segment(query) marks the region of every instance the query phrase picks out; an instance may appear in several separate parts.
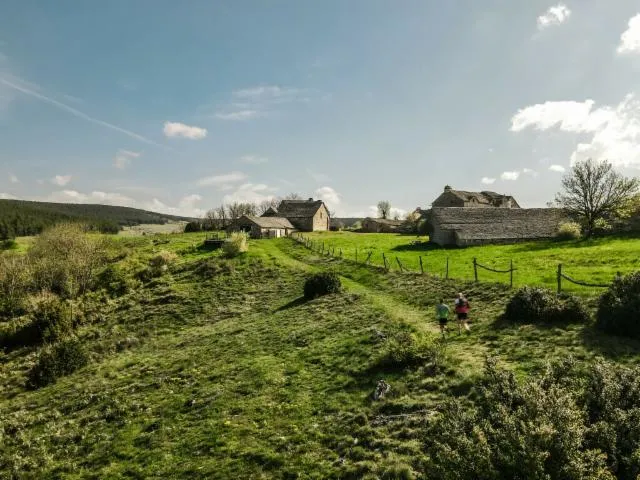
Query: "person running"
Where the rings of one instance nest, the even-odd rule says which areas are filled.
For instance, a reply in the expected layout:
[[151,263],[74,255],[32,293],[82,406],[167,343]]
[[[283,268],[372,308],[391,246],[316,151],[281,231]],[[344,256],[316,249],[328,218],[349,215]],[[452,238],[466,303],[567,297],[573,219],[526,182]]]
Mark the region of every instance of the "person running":
[[441,299],[439,304],[436,307],[436,315],[438,319],[441,333],[444,336],[447,330],[447,327],[450,311],[449,305],[445,304],[444,299]]
[[459,335],[463,326],[467,334],[471,333],[470,332],[470,328],[468,324],[468,313],[470,309],[469,303],[462,293],[458,293],[458,297],[455,301],[455,312],[457,316],[459,331]]

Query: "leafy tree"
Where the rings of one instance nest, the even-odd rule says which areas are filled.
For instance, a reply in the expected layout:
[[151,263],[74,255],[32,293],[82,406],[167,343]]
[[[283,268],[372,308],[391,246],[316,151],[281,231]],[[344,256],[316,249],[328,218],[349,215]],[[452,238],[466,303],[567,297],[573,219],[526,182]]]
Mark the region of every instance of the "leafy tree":
[[391,210],[391,205],[389,201],[380,201],[377,205],[379,217],[383,219],[387,219],[389,217]]
[[564,191],[556,195],[556,202],[570,213],[576,215],[584,221],[587,238],[593,234],[597,220],[608,217],[618,217],[640,188],[640,178],[628,178],[615,171],[611,163],[607,161],[600,162],[589,159],[578,163],[573,166],[572,171],[563,178],[562,183]]

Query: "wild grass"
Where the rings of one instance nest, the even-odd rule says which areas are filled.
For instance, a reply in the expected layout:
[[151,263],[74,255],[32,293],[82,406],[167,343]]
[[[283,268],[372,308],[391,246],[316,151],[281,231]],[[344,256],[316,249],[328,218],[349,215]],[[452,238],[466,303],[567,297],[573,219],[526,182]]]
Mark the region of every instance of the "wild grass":
[[[363,262],[372,251],[371,263],[379,266],[383,265],[382,253],[386,255],[392,269],[398,270],[397,257],[405,268],[415,272],[420,271],[420,257],[422,257],[424,269],[432,274],[444,277],[448,258],[449,262],[449,277],[461,280],[470,280],[474,278],[473,259],[484,265],[497,269],[508,269],[512,260],[516,270],[514,274],[514,285],[544,286],[555,289],[558,263],[563,263],[563,272],[577,280],[590,283],[611,283],[618,272],[627,274],[640,269],[640,238],[597,238],[588,240],[531,242],[508,245],[493,245],[463,248],[441,248],[427,244],[425,236],[418,238],[412,235],[355,233],[351,232],[316,232],[303,234],[321,246],[323,242],[326,249],[330,248],[338,253],[341,249],[345,258],[355,260],[355,253],[358,248],[358,260]],[[493,273],[480,268],[478,277],[482,281],[509,283],[509,275]],[[564,281],[563,290],[574,292],[585,292],[585,287],[576,286]],[[586,289],[590,293],[596,293],[602,290]]]

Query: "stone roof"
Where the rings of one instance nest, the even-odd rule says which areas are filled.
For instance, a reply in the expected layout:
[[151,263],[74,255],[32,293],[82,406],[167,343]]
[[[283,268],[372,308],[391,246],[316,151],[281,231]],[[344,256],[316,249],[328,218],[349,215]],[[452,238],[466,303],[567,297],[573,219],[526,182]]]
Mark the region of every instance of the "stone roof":
[[274,217],[278,216],[278,214],[277,210],[273,207],[269,207],[261,216],[262,217]]
[[484,240],[508,240],[550,238],[554,236],[560,223],[567,220],[567,216],[561,209],[539,208],[527,209],[450,207],[448,208],[432,208],[431,213],[431,222],[444,230],[455,231],[458,238],[465,240],[473,239]]
[[282,200],[278,208],[278,214],[283,217],[290,218],[304,218],[313,217],[324,204],[322,200],[316,200],[310,199],[308,200]]
[[243,221],[248,221],[257,225],[262,228],[294,229],[294,227],[287,218],[277,217],[258,217],[246,215],[239,219],[239,223],[243,223]]
[[451,189],[447,191],[456,196],[466,202],[468,202],[474,199],[480,204],[493,205],[498,205],[505,199],[509,199],[514,200],[512,196],[500,194],[492,191],[471,192],[467,191],[455,190]]

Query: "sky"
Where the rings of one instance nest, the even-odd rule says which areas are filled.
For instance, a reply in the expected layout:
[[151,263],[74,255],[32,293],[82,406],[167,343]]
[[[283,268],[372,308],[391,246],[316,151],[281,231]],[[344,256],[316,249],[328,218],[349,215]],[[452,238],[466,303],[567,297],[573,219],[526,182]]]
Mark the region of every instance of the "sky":
[[378,201],[389,200],[398,214],[429,206],[447,184],[463,190],[490,190],[513,195],[523,207],[541,207],[553,199],[572,163],[586,158],[607,159],[626,175],[640,174],[640,4],[635,0],[574,0],[561,3],[539,0],[449,0],[362,0],[284,1],[233,0],[176,2],[167,0],[87,0],[5,0],[0,3],[0,198],[122,205],[196,217],[222,203],[263,200],[292,193],[323,199],[338,216],[372,216]]

